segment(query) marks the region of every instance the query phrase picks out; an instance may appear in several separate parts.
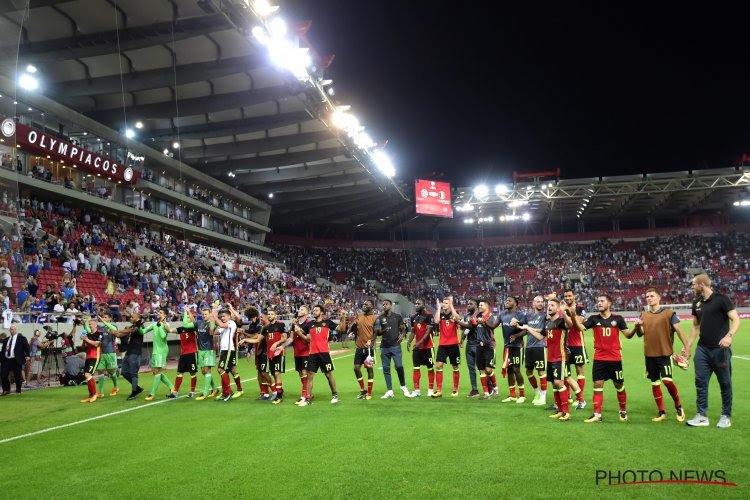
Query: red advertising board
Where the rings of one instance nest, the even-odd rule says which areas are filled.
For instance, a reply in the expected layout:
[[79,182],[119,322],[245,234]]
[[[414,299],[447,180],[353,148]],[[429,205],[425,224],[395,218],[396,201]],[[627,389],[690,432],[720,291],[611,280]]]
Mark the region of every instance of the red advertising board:
[[17,123],[11,119],[5,119],[0,128],[3,136],[10,138],[15,134],[15,142],[22,149],[41,156],[46,156],[55,161],[67,161],[81,169],[93,173],[100,174],[108,178],[129,183],[136,183],[140,173],[129,166],[123,164],[65,141],[59,138],[31,128],[23,124]]
[[453,212],[450,187],[449,183],[418,179],[415,183],[415,189],[416,211],[417,214],[431,215],[445,217],[453,217]]

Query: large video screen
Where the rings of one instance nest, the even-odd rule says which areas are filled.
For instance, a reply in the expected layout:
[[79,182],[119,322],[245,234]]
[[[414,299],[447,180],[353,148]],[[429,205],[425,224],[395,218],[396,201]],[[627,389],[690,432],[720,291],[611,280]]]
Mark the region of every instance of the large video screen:
[[416,214],[420,214],[447,217],[453,217],[453,211],[452,207],[450,185],[449,183],[426,180],[416,179],[415,186]]

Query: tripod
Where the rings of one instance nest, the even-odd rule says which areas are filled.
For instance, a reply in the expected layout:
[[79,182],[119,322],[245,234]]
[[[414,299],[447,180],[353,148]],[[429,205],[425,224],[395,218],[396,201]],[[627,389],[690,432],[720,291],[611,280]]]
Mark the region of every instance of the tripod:
[[59,377],[60,373],[60,369],[58,357],[55,351],[57,347],[57,338],[50,340],[48,344],[45,349],[44,359],[42,367],[42,372],[43,374],[46,367],[47,371],[47,382],[48,388],[51,384],[51,377],[52,363],[50,359],[50,355],[54,359],[55,369],[55,374]]

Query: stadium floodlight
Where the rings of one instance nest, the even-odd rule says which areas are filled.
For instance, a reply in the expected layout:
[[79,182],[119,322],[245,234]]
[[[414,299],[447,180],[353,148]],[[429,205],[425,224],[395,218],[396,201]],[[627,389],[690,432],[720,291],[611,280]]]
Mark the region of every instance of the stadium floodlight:
[[269,29],[273,37],[280,39],[284,37],[287,33],[287,24],[281,17],[277,17],[270,21],[269,25]]
[[391,160],[386,153],[381,150],[375,150],[372,154],[374,162],[378,169],[387,177],[393,177],[395,174],[395,168]]
[[527,212],[522,215],[522,220],[525,221],[529,221],[530,219],[530,214]]
[[480,198],[485,198],[488,196],[489,192],[489,188],[485,184],[482,184],[475,186],[473,190],[474,194]]
[[494,220],[495,219],[491,216],[489,216],[485,218],[486,222],[493,222]]
[[29,64],[26,68],[26,72],[33,74],[37,72],[37,68],[33,65]]
[[275,196],[274,195],[273,193],[269,193],[268,196],[269,199],[271,199]]
[[272,44],[269,48],[269,55],[272,62],[277,66],[283,69],[289,70],[296,78],[300,79],[308,77],[307,69],[312,63],[311,59],[308,53],[310,49],[294,47],[290,41],[280,41]]
[[327,92],[329,96],[333,96],[335,95],[335,91],[334,87],[329,87],[327,90]]
[[495,193],[498,195],[504,195],[508,193],[509,189],[507,185],[503,184],[499,184],[495,186]]
[[180,147],[180,146],[179,142],[176,141],[172,143],[172,148],[175,149],[179,149]]
[[163,151],[164,156],[165,155],[168,155],[169,154],[169,150],[165,148]]
[[130,139],[134,138],[135,134],[134,130],[129,128],[127,128],[125,132],[125,134],[126,138]]
[[276,12],[279,8],[279,6],[273,5],[267,0],[253,0],[253,6],[258,15],[265,17],[270,15]]
[[32,91],[38,89],[39,85],[38,79],[28,73],[22,73],[18,79],[18,84],[22,89]]
[[364,149],[368,149],[374,147],[375,143],[371,137],[365,132],[359,132],[354,139],[355,144],[359,147]]
[[473,211],[474,207],[471,203],[466,203],[463,207],[463,211]]
[[138,120],[135,124],[135,128],[138,129],[142,129],[144,126],[143,122],[139,121]]
[[251,31],[252,36],[260,43],[265,46],[269,44],[270,40],[268,34],[264,28],[260,26],[254,26]]
[[334,80],[330,79],[324,79],[319,81],[319,84],[324,87],[332,84]]

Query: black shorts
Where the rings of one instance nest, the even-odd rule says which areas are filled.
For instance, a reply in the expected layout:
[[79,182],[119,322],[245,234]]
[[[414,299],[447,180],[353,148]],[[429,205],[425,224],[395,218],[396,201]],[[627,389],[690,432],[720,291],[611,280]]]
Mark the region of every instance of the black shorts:
[[295,371],[300,372],[304,370],[306,371],[308,366],[308,356],[295,356]]
[[317,372],[319,368],[324,373],[334,372],[334,366],[329,352],[321,353],[310,354],[308,357],[308,372],[318,373]]
[[652,382],[657,382],[664,378],[671,379],[672,375],[672,365],[671,356],[662,356],[652,357],[646,356],[645,359],[646,377]]
[[197,353],[192,353],[190,354],[181,354],[178,361],[177,373],[184,373],[188,372],[193,373],[197,372]]
[[268,368],[269,373],[273,374],[278,372],[279,373],[285,373],[285,356],[281,355],[276,357],[268,359],[269,370]]
[[375,352],[369,348],[361,348],[357,347],[355,350],[354,359],[354,365],[363,365],[367,357]]
[[554,362],[547,362],[547,378],[549,382],[553,382],[556,380],[563,380],[570,375],[569,374],[568,364],[564,363],[562,361],[558,361]]
[[95,373],[96,368],[99,362],[99,359],[93,358],[88,358],[85,360],[84,371],[84,372],[93,376]]
[[416,368],[423,366],[427,367],[428,369],[432,369],[434,366],[434,360],[432,347],[428,349],[414,349],[412,353],[412,358],[413,366]]
[[568,366],[573,365],[583,365],[588,362],[587,354],[584,346],[567,346],[567,350],[569,351],[568,358],[567,362]]
[[494,349],[490,346],[484,346],[478,345],[476,352],[476,370],[484,370],[489,367],[495,369],[495,353]]
[[543,371],[546,370],[546,348],[542,347],[531,347],[525,349],[525,368],[528,370],[539,370]]
[[600,381],[611,380],[616,383],[624,383],[622,361],[606,360],[595,360],[593,361],[592,375],[594,381],[602,380]]
[[231,351],[221,350],[218,368],[224,371],[229,372],[236,366],[237,362],[237,355],[236,351]]
[[260,372],[266,372],[268,369],[268,359],[266,353],[256,354],[255,359],[256,369]]
[[519,367],[523,366],[523,348],[519,346],[508,346],[504,348],[504,362],[507,356],[507,367],[515,366]]
[[457,343],[452,345],[447,345],[439,346],[437,352],[437,362],[442,363],[449,361],[451,365],[459,366],[461,361],[459,345]]

